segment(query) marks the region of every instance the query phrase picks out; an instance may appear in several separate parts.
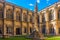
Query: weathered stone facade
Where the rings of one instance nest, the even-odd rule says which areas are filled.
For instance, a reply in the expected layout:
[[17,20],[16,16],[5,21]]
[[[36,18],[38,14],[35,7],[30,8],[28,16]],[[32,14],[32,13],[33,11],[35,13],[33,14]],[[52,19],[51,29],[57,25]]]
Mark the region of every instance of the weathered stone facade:
[[59,23],[60,25],[60,19],[59,21],[60,17],[60,2],[57,3],[49,7],[45,8],[45,9],[40,11],[40,12],[37,13],[37,9],[34,10],[36,11],[31,11],[27,9],[21,8],[20,6],[12,5],[11,3],[0,1],[0,35],[5,35],[14,36],[23,35],[27,35],[31,34],[34,30],[35,29],[41,33],[44,34],[51,35],[49,34],[55,35],[59,35],[60,33],[60,27]]
[[32,15],[34,12],[27,9],[25,9],[15,5],[13,5],[7,2],[4,2],[0,1],[0,35],[5,35],[14,36],[23,35],[27,35],[28,33],[28,35],[32,32],[33,28],[33,24],[32,21],[33,15]]
[[[53,35],[60,35],[60,24],[59,26],[60,22],[59,24],[60,20],[59,21],[60,17],[60,10],[59,12],[60,8],[60,2],[58,2],[52,5],[53,6],[48,7],[43,10],[42,10],[39,12],[40,16],[40,28],[42,31],[41,32],[45,34],[50,35],[50,34]],[[45,31],[44,32],[44,30],[45,30]]]

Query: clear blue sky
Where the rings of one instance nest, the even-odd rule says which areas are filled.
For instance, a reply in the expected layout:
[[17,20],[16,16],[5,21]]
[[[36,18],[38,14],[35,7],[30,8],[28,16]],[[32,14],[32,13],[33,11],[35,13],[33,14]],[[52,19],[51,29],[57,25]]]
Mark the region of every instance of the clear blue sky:
[[30,10],[33,10],[34,12],[34,8],[36,1],[37,1],[38,5],[38,10],[41,10],[49,6],[50,5],[51,5],[58,1],[59,0],[5,0],[8,2],[10,2],[19,6],[26,8]]

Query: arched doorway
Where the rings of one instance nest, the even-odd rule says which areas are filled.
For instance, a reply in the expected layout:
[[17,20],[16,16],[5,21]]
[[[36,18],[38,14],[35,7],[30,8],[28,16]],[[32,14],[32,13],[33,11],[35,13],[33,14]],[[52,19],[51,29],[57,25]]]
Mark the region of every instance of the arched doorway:
[[51,23],[49,30],[50,35],[54,35],[54,28],[52,24]]
[[21,33],[20,29],[21,30],[20,28],[16,28],[16,35],[20,35]]
[[45,34],[46,32],[46,25],[42,25],[42,33]]

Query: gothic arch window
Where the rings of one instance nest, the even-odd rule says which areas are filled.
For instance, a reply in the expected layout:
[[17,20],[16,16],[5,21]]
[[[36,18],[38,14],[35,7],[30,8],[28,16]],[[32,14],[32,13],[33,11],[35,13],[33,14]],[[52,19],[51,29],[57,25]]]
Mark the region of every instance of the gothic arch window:
[[45,34],[46,32],[46,25],[44,23],[42,26],[42,33]]
[[6,25],[6,32],[7,34],[11,34],[12,32],[12,27],[10,25]]
[[50,34],[54,34],[54,29],[53,24],[50,24],[49,31]]
[[27,29],[28,28],[24,27],[24,33],[27,33]]
[[39,23],[40,19],[39,21],[39,16],[37,16],[36,20],[37,18],[37,23]]
[[60,27],[59,29],[59,35],[60,33]]
[[30,14],[30,22],[32,22],[32,16]]
[[0,7],[0,18],[3,18],[3,8],[1,4]]
[[30,33],[32,33],[32,28],[30,26]]
[[0,26],[0,34],[2,34],[2,28]]
[[6,18],[11,19],[13,19],[13,10],[11,9],[7,9],[6,12]]
[[17,11],[16,14],[16,20],[21,21],[21,18],[20,11]]
[[49,21],[53,20],[54,14],[53,16],[54,10],[50,10],[49,15]]
[[2,25],[0,25],[0,34],[2,34]]
[[42,18],[42,22],[45,23],[45,16],[43,12]]
[[58,19],[60,19],[60,8],[58,11]]
[[24,22],[27,22],[27,14],[25,13],[24,12],[23,17]]
[[0,4],[0,11],[4,10],[3,9],[3,8]]

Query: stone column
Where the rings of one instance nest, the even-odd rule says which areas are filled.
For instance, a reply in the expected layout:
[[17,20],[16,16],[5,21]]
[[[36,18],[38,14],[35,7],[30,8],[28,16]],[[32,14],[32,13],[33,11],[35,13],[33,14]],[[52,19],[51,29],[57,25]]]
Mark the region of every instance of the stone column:
[[39,17],[39,30],[41,34],[42,32],[42,16],[40,12]]
[[23,23],[22,21],[21,32],[22,36],[24,33],[24,28]]
[[59,34],[58,31],[58,19],[59,21],[58,16],[58,9],[60,9],[56,6],[58,6],[57,3],[54,7],[54,16],[55,14],[54,19],[56,23],[55,24],[54,30],[55,28],[55,34],[58,35]]
[[15,22],[16,18],[15,20],[16,16],[14,15],[16,15],[15,11],[15,7],[13,5],[13,19],[12,21],[13,25],[12,26],[13,30],[12,28],[13,32],[12,30],[13,37],[15,34],[15,29],[14,31]]
[[4,19],[3,30],[3,38],[8,38],[8,34],[6,34],[6,26],[5,21]]
[[41,23],[39,29],[40,33],[42,33],[42,25]]
[[56,27],[55,34],[58,35],[59,35],[58,31],[58,27]]
[[30,33],[29,22],[27,22],[27,35],[31,34]]
[[29,11],[27,11],[27,32],[28,36],[30,33],[29,22]]
[[46,34],[49,35],[49,26],[50,28],[49,23],[49,9],[46,9],[45,20],[46,18]]
[[21,9],[21,34],[22,36],[24,32],[23,23],[23,9]]
[[13,34],[15,37],[16,33],[16,29],[14,24],[14,28],[13,30],[14,32]]
[[54,7],[54,20],[56,20],[57,22],[58,18],[58,8]]
[[30,30],[29,23],[27,23],[27,34],[29,35],[30,34]]
[[34,13],[31,15],[33,16],[32,19],[33,17],[32,22],[32,30],[33,28],[32,33],[34,30]]
[[6,4],[4,3],[3,9],[4,7],[3,12],[3,16],[4,14],[3,19],[4,17],[3,22],[3,33],[2,37],[4,38],[8,38],[8,35],[6,33],[6,23],[5,25],[6,19]]
[[49,29],[50,25],[49,27],[49,22],[46,22],[46,34],[49,35]]
[[59,28],[58,30],[58,24],[57,21],[54,27],[55,32],[54,30],[55,34],[55,35],[59,35],[59,30],[58,32]]

